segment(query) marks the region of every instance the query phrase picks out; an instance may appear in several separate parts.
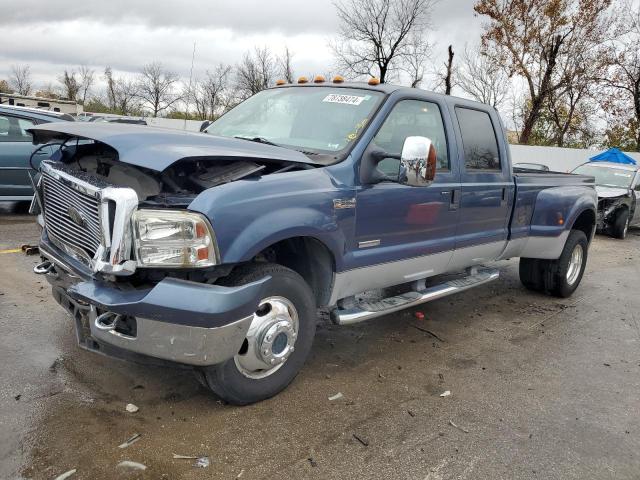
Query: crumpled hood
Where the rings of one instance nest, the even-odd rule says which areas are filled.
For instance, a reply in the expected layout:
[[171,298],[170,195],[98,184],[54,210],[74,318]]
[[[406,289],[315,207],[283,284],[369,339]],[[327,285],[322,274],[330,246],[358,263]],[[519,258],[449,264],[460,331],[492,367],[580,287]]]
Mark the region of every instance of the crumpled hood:
[[599,198],[614,198],[629,195],[629,190],[626,188],[616,187],[600,186],[596,185],[596,191]]
[[177,161],[187,158],[200,159],[204,158],[225,160],[234,159],[274,160],[313,164],[307,156],[297,151],[240,139],[214,136],[209,134],[129,124],[80,122],[54,122],[35,126],[28,129],[33,135],[33,144],[40,144],[55,140],[66,140],[74,138],[96,140],[117,150],[119,161],[157,171],[163,171]]

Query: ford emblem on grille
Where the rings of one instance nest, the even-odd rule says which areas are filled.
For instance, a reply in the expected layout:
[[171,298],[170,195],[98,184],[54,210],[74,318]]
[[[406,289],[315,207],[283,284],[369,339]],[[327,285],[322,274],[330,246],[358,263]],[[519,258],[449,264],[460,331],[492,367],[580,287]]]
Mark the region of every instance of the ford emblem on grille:
[[82,227],[86,227],[86,219],[85,217],[79,210],[72,206],[68,206],[67,213],[71,220],[76,224]]

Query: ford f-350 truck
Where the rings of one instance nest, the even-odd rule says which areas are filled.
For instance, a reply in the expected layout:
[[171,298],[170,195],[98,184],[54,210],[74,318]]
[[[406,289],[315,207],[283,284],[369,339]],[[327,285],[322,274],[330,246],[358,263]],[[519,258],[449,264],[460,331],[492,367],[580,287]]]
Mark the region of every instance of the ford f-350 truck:
[[325,82],[320,78],[316,82],[277,86],[258,93],[219,118],[203,134],[128,125],[77,123],[39,125],[31,129],[35,143],[57,145],[54,156],[42,163],[34,209],[44,227],[40,247],[42,262],[34,268],[52,284],[53,296],[74,318],[80,347],[125,359],[170,361],[193,368],[203,383],[229,403],[248,404],[276,395],[294,379],[311,350],[319,312],[325,312],[340,326],[366,320],[481,285],[499,277],[491,262],[520,256],[520,278],[526,288],[562,297],[570,296],[581,281],[595,228],[597,199],[592,177],[548,172],[531,173],[514,169],[498,112],[489,106],[458,98],[384,84]]

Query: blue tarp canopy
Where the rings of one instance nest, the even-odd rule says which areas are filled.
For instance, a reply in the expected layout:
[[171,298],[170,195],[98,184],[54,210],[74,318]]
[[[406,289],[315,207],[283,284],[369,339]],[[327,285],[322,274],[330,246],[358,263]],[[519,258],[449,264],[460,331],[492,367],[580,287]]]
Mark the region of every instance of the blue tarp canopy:
[[636,161],[631,157],[627,155],[621,151],[617,148],[610,148],[610,149],[590,158],[590,162],[610,162],[624,164],[630,164],[635,165]]

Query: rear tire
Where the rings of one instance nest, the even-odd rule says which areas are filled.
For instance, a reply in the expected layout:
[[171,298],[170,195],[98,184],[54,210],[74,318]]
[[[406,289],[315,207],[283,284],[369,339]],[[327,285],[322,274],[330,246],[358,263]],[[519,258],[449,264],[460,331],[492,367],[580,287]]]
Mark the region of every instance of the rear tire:
[[[200,371],[199,380],[221,398],[234,405],[246,405],[272,397],[285,389],[300,371],[311,349],[316,329],[316,309],[314,296],[309,287],[301,276],[292,270],[277,264],[254,264],[239,268],[228,277],[224,283],[231,286],[243,285],[270,276],[271,280],[261,302],[263,309],[256,312],[245,343],[236,356],[221,364],[204,368]],[[278,328],[283,319],[290,321],[297,331],[292,335],[286,323],[279,332],[272,334],[271,328]],[[291,350],[281,365],[276,355]],[[268,335],[274,336],[268,347],[264,345]],[[269,366],[268,360],[273,359],[275,353],[276,366]],[[269,358],[261,356],[264,351],[269,352]]]
[[541,262],[545,262],[543,260],[528,258],[520,258],[519,267],[519,275],[521,283],[528,289],[534,291],[543,291],[543,285],[541,271]]
[[526,288],[536,291],[545,291],[556,297],[566,298],[572,295],[580,283],[586,266],[588,247],[588,242],[585,233],[579,230],[571,230],[560,257],[556,260],[548,260],[524,258],[520,259],[520,280]]
[[617,213],[613,224],[611,228],[611,232],[613,237],[620,239],[625,239],[627,235],[629,224],[629,210],[626,208],[621,208]]

